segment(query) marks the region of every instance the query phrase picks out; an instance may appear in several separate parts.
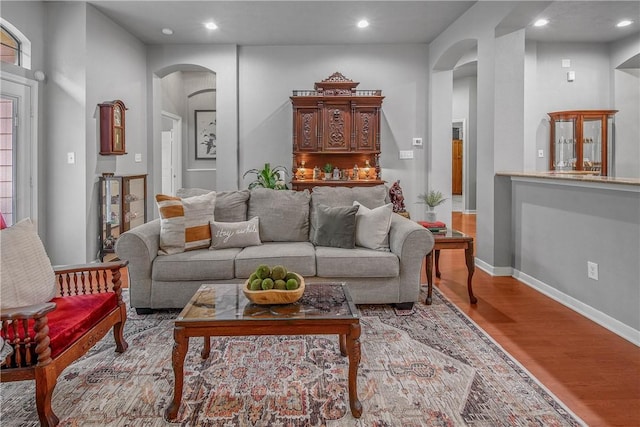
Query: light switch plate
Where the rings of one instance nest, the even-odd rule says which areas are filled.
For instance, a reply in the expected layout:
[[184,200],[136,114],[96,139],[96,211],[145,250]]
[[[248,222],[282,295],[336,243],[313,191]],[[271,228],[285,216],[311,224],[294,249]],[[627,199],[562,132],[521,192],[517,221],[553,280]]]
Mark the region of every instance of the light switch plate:
[[562,59],[561,63],[562,68],[570,68],[571,66],[571,60],[569,59]]
[[135,160],[135,162],[142,162],[142,154],[140,153],[136,153],[134,158]]
[[575,79],[575,71],[568,71],[567,74],[567,81],[569,82],[573,82]]
[[538,156],[539,158],[543,158],[544,156],[544,151],[543,149],[539,149],[538,152]]
[[75,153],[73,152],[68,152],[67,155],[67,163],[70,164],[75,164]]
[[422,138],[413,138],[413,146],[422,146],[423,144]]
[[413,150],[400,150],[399,153],[399,158],[402,159],[413,159],[414,157],[414,155]]

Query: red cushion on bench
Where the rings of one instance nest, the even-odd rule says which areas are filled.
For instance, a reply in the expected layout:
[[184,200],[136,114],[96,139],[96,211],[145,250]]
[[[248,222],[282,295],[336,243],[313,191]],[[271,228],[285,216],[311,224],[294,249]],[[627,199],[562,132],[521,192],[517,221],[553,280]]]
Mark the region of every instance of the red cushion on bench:
[[[54,358],[63,352],[68,346],[76,341],[84,334],[112,311],[117,305],[117,298],[114,292],[105,293],[59,297],[54,298],[50,301],[56,304],[56,309],[47,314],[48,321],[51,352],[51,357]],[[34,320],[29,320],[29,332],[33,340],[35,335],[33,328]],[[10,327],[8,337],[2,337],[11,342],[13,338],[13,332]]]

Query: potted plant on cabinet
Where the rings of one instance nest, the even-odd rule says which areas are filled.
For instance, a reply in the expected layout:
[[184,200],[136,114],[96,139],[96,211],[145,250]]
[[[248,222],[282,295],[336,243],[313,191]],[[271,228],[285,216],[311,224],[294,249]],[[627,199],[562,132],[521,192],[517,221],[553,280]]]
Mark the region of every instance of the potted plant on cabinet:
[[330,163],[326,163],[323,168],[325,179],[326,180],[330,180],[332,179],[333,165]]
[[431,190],[427,193],[417,195],[421,203],[427,205],[426,220],[428,222],[436,222],[436,214],[434,210],[435,207],[440,205],[446,201],[447,199],[442,192],[435,190]]
[[256,179],[249,184],[248,189],[252,189],[256,187],[260,187],[280,190],[288,188],[283,179],[281,179],[281,172],[286,176],[287,172],[286,168],[282,166],[277,166],[273,168],[270,167],[270,163],[265,163],[264,168],[262,169],[250,169],[243,174],[243,178],[252,173],[256,175]]

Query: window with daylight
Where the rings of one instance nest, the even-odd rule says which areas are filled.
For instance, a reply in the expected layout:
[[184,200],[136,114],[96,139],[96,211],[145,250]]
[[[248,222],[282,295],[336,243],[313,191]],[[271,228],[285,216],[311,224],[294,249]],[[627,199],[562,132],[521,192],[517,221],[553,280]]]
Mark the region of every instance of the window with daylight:
[[0,60],[3,62],[21,66],[21,44],[18,38],[13,35],[4,25],[0,26],[1,31],[0,48]]

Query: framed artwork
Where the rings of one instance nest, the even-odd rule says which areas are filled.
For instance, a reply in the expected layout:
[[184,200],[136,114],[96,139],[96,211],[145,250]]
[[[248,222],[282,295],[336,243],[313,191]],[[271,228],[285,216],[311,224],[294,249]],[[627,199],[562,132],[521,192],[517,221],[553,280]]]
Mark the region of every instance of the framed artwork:
[[216,110],[195,110],[195,146],[196,160],[203,159],[216,159],[217,155],[216,121]]

